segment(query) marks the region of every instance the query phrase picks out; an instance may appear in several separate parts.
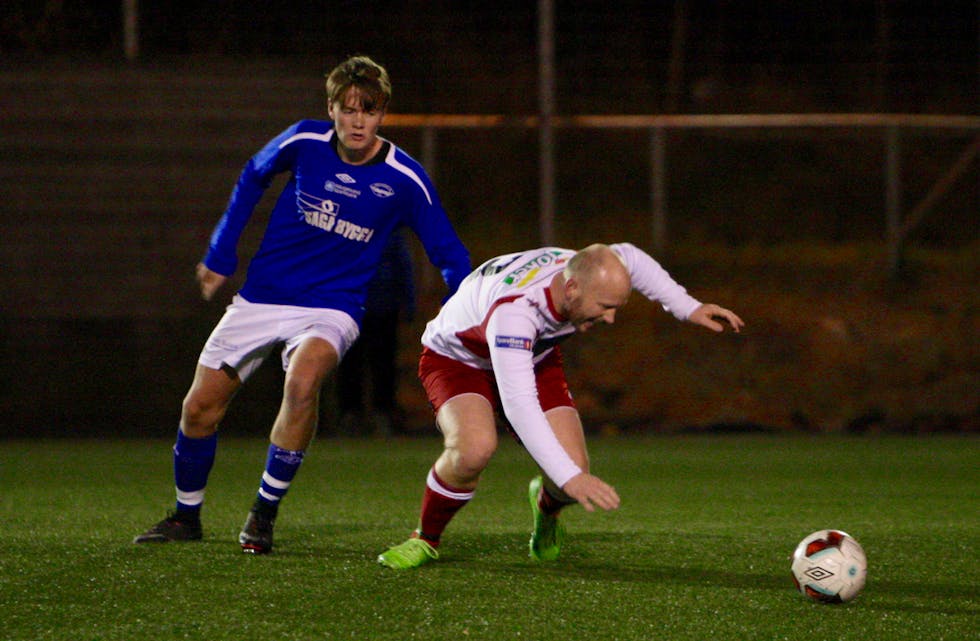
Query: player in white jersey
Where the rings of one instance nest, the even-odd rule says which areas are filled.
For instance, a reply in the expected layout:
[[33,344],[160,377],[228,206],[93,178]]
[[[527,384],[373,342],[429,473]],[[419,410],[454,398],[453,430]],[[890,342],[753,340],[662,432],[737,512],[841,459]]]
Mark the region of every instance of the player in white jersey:
[[380,554],[378,562],[394,569],[414,568],[437,558],[441,535],[453,516],[472,498],[480,477],[498,445],[494,410],[501,407],[511,429],[543,471],[529,485],[529,498],[534,516],[534,529],[530,542],[530,556],[537,560],[556,560],[565,533],[557,517],[564,506],[579,502],[586,510],[618,508],[619,498],[614,488],[590,473],[583,427],[565,380],[558,343],[576,332],[585,332],[599,324],[611,324],[634,289],[681,319],[721,333],[725,322],[738,333],[745,323],[733,311],[692,298],[652,257],[629,243],[610,245],[595,244],[577,252],[559,248],[543,248],[493,258],[471,272],[424,331],[419,373],[444,438],[444,450],[427,475],[418,527],[407,541]]

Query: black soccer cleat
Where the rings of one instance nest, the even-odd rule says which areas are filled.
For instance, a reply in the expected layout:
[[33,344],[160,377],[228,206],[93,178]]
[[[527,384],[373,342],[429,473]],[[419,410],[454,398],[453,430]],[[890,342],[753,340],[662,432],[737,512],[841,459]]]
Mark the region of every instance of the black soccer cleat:
[[178,511],[168,512],[167,517],[153,526],[145,532],[135,537],[133,543],[137,544],[146,543],[164,543],[172,541],[193,541],[202,539],[202,527],[199,517],[187,515]]
[[275,520],[257,511],[251,510],[238,537],[243,553],[260,555],[271,553],[273,545],[273,529]]

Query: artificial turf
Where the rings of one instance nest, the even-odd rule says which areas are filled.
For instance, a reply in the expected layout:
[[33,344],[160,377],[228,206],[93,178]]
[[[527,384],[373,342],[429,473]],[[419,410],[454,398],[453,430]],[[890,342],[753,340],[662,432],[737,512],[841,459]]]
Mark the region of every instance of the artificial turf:
[[[444,537],[439,561],[414,571],[396,572],[375,564],[377,553],[405,538],[415,525],[425,474],[441,447],[434,437],[384,440],[323,438],[315,443],[279,514],[274,554],[264,557],[243,556],[235,540],[257,487],[266,445],[261,439],[222,438],[207,495],[203,542],[136,546],[131,538],[160,518],[174,501],[167,440],[0,440],[0,638],[11,641],[185,639],[220,640],[405,639],[758,639],[949,640],[978,638],[980,605],[975,595],[980,578],[980,440],[973,436],[873,437],[745,436],[627,436],[594,438],[590,443],[593,471],[616,486],[623,500],[618,512],[588,514],[576,507],[563,514],[569,534],[560,561],[539,565],[526,556],[530,521],[525,488],[535,469],[526,453],[505,437],[473,501],[454,519]],[[798,541],[813,530],[831,527],[846,530],[863,544],[869,559],[868,584],[857,601],[836,607],[812,603],[793,590],[788,559]]]

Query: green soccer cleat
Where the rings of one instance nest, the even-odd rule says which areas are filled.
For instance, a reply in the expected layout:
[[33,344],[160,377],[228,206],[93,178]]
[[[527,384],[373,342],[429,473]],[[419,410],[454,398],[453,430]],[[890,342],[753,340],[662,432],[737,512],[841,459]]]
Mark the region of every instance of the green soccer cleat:
[[565,534],[564,526],[559,522],[557,515],[545,515],[538,506],[538,496],[543,484],[542,476],[538,476],[531,480],[529,485],[528,494],[534,520],[534,528],[529,543],[530,557],[537,561],[554,561],[558,559]]
[[381,565],[398,570],[416,568],[439,558],[439,554],[429,543],[422,539],[413,537],[402,543],[391,548],[377,557]]

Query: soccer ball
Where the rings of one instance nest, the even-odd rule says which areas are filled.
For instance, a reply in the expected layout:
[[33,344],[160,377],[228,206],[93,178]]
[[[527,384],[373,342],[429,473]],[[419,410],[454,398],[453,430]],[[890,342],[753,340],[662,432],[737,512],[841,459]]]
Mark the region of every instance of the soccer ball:
[[795,549],[792,559],[792,573],[797,589],[804,595],[814,600],[824,603],[841,603],[850,601],[859,595],[865,585],[867,569],[866,555],[860,544],[852,537],[840,530],[820,530],[804,538]]

